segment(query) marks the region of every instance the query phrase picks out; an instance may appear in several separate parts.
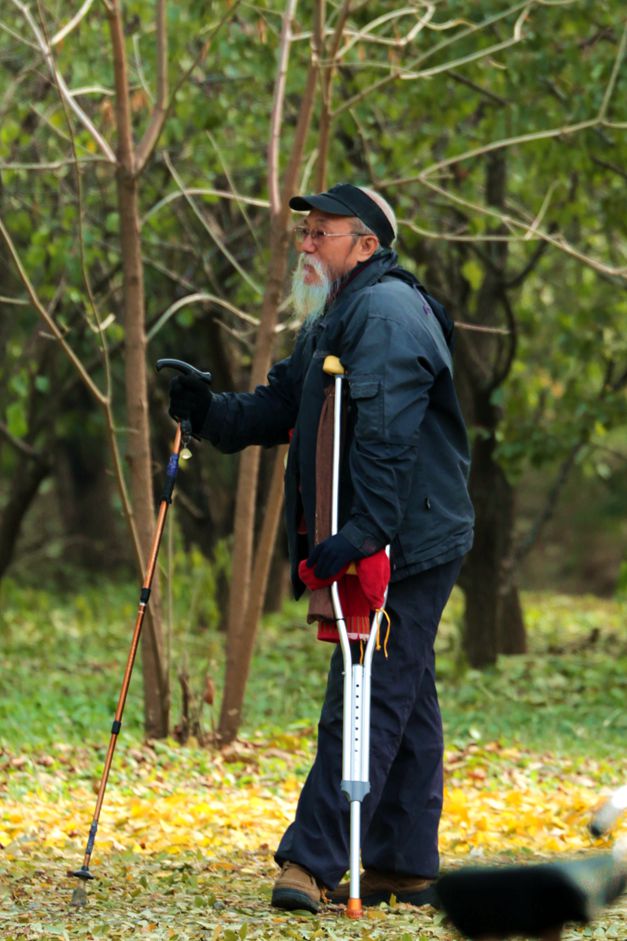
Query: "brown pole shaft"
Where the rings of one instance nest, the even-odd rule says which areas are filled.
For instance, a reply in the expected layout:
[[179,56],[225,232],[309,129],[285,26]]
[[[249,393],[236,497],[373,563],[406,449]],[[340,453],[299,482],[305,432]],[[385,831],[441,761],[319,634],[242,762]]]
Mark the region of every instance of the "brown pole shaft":
[[100,815],[118,736],[134,664],[140,640],[142,626],[147,607],[158,554],[177,470],[179,457],[182,445],[182,425],[178,424],[168,468],[168,479],[157,517],[155,532],[144,577],[138,610],[112,728],[111,736],[98,791],[95,809],[82,866],[80,871],[89,879],[88,871]]

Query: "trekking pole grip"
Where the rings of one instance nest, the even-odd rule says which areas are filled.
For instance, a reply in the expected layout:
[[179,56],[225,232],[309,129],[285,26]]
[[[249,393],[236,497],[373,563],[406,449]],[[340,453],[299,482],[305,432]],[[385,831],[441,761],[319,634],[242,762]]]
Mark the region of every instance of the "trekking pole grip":
[[202,371],[187,362],[178,359],[168,358],[159,358],[156,363],[156,370],[159,371],[164,368],[173,368],[184,374],[196,377],[210,386],[212,381],[212,374],[208,371]]
[[[156,363],[156,370],[159,371],[164,368],[169,368],[177,370],[183,374],[195,377],[208,385],[212,385],[212,374],[208,371],[202,371],[187,362],[173,358],[159,358]],[[180,423],[181,427],[182,436],[184,447],[192,435],[192,427],[189,419],[182,419]]]

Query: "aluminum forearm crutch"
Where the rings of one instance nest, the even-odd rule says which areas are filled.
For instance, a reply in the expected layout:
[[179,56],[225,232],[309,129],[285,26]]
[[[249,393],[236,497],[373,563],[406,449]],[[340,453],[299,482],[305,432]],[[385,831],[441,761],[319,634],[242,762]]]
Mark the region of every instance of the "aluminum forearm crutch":
[[[116,745],[122,722],[122,718],[134,664],[139,645],[143,622],[148,606],[157,559],[167,513],[171,502],[179,464],[179,457],[186,447],[192,433],[191,423],[187,419],[178,423],[166,474],[166,479],[160,504],[151,548],[143,579],[138,609],[120,692],[112,726],[109,744],[98,790],[96,804],[81,868],[67,873],[81,880],[74,891],[71,904],[78,907],[87,903],[84,882],[95,878],[89,868],[106,788]],[[202,372],[182,361],[175,359],[158,359],[156,369],[173,368],[185,374],[195,376],[210,385],[212,378],[210,372]]]
[[[370,789],[369,777],[370,697],[372,659],[382,615],[381,611],[376,613],[366,645],[362,664],[353,662],[349,638],[339,595],[338,585],[335,581],[331,586],[332,603],[338,630],[344,665],[343,710],[342,791],[350,803],[350,830],[349,857],[350,887],[346,913],[349,918],[360,918],[363,913],[360,888],[361,802]],[[334,438],[333,443],[331,535],[337,534],[339,504],[343,368],[338,357],[326,356],[323,366],[325,373],[333,375],[335,385],[334,408]]]

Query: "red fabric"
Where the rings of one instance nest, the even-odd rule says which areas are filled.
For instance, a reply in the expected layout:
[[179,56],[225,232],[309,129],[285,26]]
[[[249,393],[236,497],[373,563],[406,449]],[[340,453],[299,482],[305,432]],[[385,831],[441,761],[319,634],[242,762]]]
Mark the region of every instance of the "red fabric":
[[[380,609],[384,603],[386,590],[390,577],[390,565],[388,556],[384,549],[355,563],[356,574],[347,574],[348,565],[332,578],[322,580],[315,576],[314,569],[307,566],[306,560],[300,561],[298,573],[303,583],[312,590],[327,587],[337,580],[339,594],[349,639],[365,639],[369,636],[371,611]],[[336,624],[326,621],[319,621],[318,639],[338,643],[339,637]]]

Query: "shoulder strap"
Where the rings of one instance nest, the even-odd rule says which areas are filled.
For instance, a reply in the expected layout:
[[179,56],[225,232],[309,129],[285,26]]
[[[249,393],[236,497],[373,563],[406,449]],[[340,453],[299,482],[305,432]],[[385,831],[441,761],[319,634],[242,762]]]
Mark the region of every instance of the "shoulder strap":
[[399,266],[395,266],[386,272],[386,275],[398,278],[418,291],[424,299],[438,321],[449,349],[453,350],[454,342],[454,324],[445,307],[436,299],[430,295],[422,283],[410,272]]

